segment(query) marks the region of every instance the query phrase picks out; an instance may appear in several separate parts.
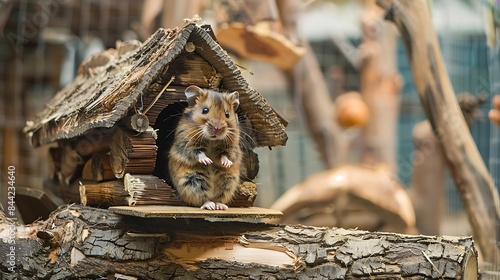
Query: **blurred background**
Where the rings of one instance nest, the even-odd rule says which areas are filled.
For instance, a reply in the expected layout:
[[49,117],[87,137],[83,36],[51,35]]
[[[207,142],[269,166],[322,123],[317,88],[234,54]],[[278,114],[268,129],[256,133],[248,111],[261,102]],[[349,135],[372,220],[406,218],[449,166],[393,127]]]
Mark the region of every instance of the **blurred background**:
[[[344,155],[334,162],[328,162],[311,135],[302,99],[294,91],[300,86],[294,77],[309,69],[293,70],[289,67],[246,57],[229,45],[232,38],[220,40],[221,44],[238,63],[249,82],[289,123],[286,130],[289,137],[286,147],[257,148],[261,168],[256,179],[258,194],[255,205],[269,208],[288,190],[314,175],[337,166],[362,163],[389,170],[399,185],[407,190],[412,184],[416,154],[413,134],[416,125],[426,119],[415,87],[402,40],[394,27],[387,23],[377,23],[383,20],[373,1],[349,1],[313,0],[296,2],[294,31],[284,27],[268,29],[299,48],[290,50],[299,57],[311,50],[335,112],[342,111],[339,98],[350,93],[354,100],[361,96],[360,114],[354,113],[352,122],[341,124],[337,131]],[[170,28],[181,25],[184,18],[191,18],[197,13],[217,30],[225,26],[217,15],[219,5],[239,5],[241,1],[69,0],[0,0],[0,26],[1,34],[0,55],[0,113],[0,154],[2,175],[1,202],[6,205],[5,173],[8,166],[16,166],[16,185],[42,189],[48,173],[47,155],[50,145],[34,149],[22,131],[27,122],[43,109],[56,92],[71,82],[81,61],[90,55],[115,46],[116,41],[145,40],[159,27]],[[474,120],[470,126],[471,134],[497,186],[500,179],[499,128],[487,119],[493,96],[500,93],[500,59],[498,55],[498,44],[488,46],[488,31],[496,28],[487,25],[498,23],[498,13],[492,1],[466,0],[437,0],[428,2],[434,28],[437,34],[452,86],[457,94],[467,93],[473,104]],[[442,208],[435,215],[440,217],[438,230],[424,234],[472,235],[471,229],[458,192],[441,158],[443,178]],[[387,66],[394,80],[394,93],[377,103],[370,103],[363,90],[363,72],[373,59],[379,59],[380,67]],[[375,115],[369,110],[374,106],[382,106],[379,110],[387,112],[386,118],[382,117],[377,133],[390,133],[383,148],[391,151],[380,155],[376,144],[367,145],[365,125]],[[308,214],[298,213],[303,217],[293,220],[307,225],[308,217],[313,225],[346,225],[326,219],[314,219],[316,209]],[[269,17],[245,22],[256,27],[259,21],[274,22],[276,18]],[[486,20],[485,10],[489,10],[495,19],[492,23]],[[318,89],[311,87],[301,94],[311,94]],[[362,155],[367,148],[371,153],[368,160]],[[324,205],[322,214],[334,211]],[[277,7],[283,9],[283,1],[277,1]],[[376,48],[382,48],[382,54],[376,52]],[[374,46],[379,39],[382,46]],[[436,185],[440,184],[439,173]]]

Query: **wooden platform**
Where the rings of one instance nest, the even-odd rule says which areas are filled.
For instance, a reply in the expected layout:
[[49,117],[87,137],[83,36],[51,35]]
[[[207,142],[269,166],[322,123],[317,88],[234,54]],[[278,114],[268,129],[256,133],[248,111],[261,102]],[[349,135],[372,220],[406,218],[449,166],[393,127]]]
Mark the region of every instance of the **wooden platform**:
[[233,207],[226,210],[203,210],[195,207],[179,206],[151,205],[146,205],[144,206],[119,206],[109,207],[109,210],[117,214],[140,217],[143,218],[171,218],[175,219],[180,218],[197,218],[216,219],[220,218],[241,219],[270,219],[279,218],[283,215],[280,211],[269,209],[256,207],[240,208]]

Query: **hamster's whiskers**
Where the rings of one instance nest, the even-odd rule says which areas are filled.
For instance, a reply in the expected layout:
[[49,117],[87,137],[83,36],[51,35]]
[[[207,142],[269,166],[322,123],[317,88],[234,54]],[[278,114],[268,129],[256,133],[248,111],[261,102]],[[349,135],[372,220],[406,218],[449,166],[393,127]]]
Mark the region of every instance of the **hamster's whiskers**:
[[189,144],[197,144],[202,142],[203,140],[203,131],[202,131],[198,129],[194,129],[194,130],[189,132],[186,136],[186,138]]

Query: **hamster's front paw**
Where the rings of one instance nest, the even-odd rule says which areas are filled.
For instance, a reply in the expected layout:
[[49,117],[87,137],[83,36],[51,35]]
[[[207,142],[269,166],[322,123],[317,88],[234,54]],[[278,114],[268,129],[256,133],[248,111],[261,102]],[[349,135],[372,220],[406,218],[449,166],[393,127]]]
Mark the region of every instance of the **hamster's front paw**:
[[221,158],[221,163],[224,167],[228,168],[232,166],[233,164],[233,162],[232,161],[228,159],[226,155],[222,155]]
[[202,152],[198,154],[198,160],[199,162],[204,164],[205,165],[209,165],[213,163],[213,161],[209,158],[208,158],[204,152]]

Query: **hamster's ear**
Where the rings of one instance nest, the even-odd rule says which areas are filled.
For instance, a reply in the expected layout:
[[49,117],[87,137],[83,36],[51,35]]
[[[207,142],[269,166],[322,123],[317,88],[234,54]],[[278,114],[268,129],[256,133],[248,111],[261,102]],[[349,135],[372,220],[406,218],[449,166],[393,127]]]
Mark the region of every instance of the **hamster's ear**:
[[233,104],[234,110],[235,111],[237,110],[240,104],[239,97],[239,93],[236,91],[229,93],[229,98]]
[[194,106],[196,103],[199,97],[203,94],[203,90],[197,86],[193,85],[191,85],[185,89],[185,93],[189,106]]

